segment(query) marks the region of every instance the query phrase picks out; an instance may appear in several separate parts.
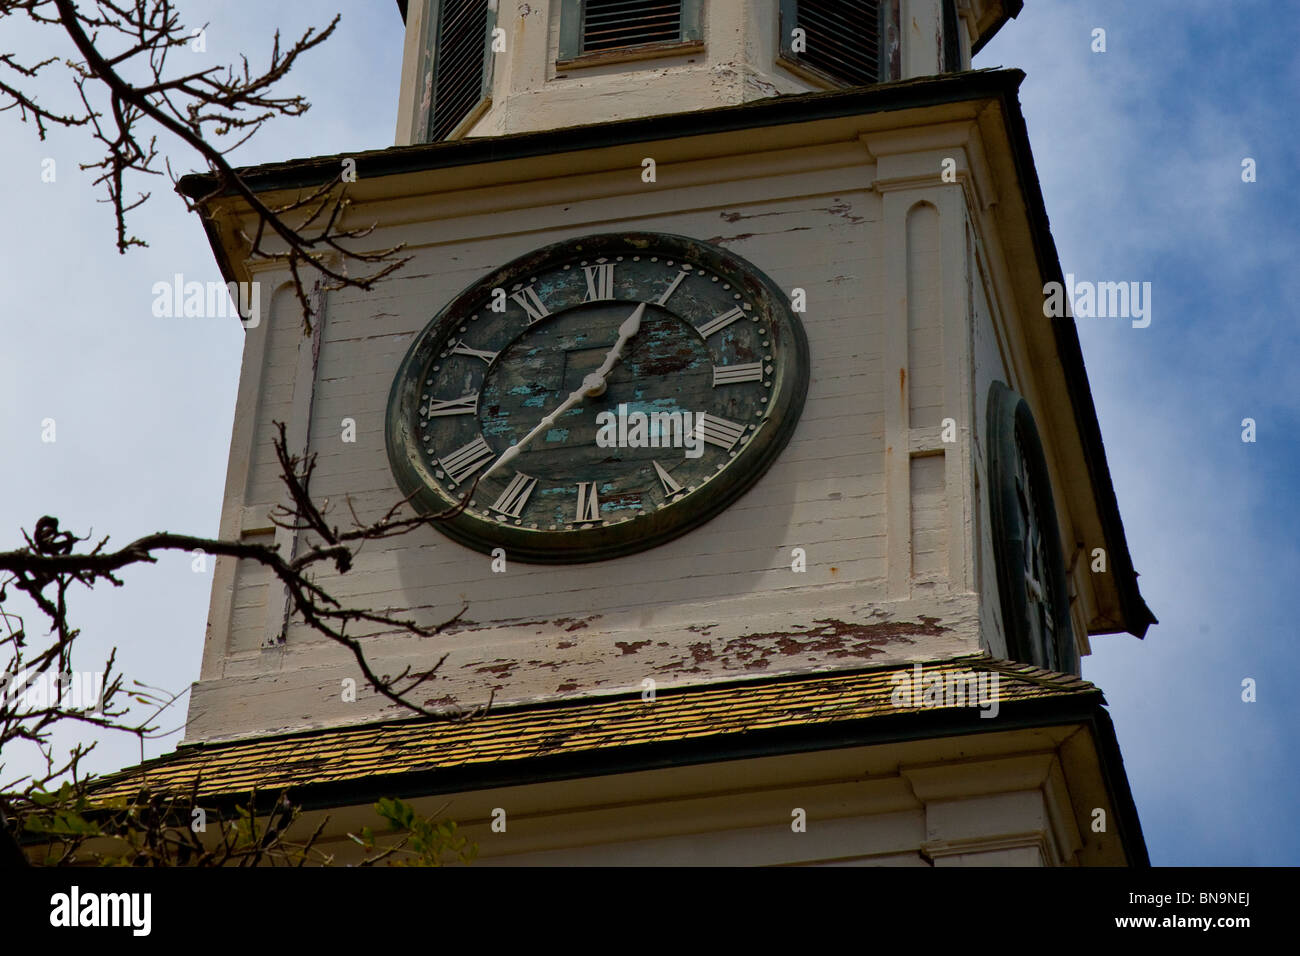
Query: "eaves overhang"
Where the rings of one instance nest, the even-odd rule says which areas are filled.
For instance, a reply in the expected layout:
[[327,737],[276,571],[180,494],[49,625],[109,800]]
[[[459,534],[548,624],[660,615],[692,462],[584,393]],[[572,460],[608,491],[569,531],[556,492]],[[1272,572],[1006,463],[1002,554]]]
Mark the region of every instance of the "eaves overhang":
[[609,698],[555,701],[502,708],[466,721],[412,719],[180,747],[177,751],[96,781],[93,801],[122,801],[145,789],[162,795],[195,792],[207,807],[247,806],[255,790],[261,808],[268,810],[284,790],[306,812],[371,804],[384,797],[411,799],[508,787],[539,786],[617,775],[894,745],[926,744],[941,739],[971,740],[961,751],[978,749],[978,740],[1023,736],[1025,746],[1042,749],[1042,731],[1061,731],[1068,740],[1086,732],[1091,756],[1079,770],[1111,809],[1116,833],[1130,865],[1150,865],[1117,740],[1101,692],[1087,680],[976,654],[922,665],[928,679],[944,681],[974,673],[998,673],[998,712],[989,720],[977,706],[896,704],[897,675],[911,669],[897,666],[827,674],[788,675],[662,690],[650,704],[637,691]]
[[[974,39],[971,51],[971,56],[978,54],[983,47],[995,36],[1008,21],[1017,17],[1023,9],[1024,0],[1002,0],[998,13],[991,23],[981,29],[978,36]],[[404,0],[399,1],[405,19],[405,7]]]
[[[615,752],[536,757],[516,765],[448,771],[418,771],[383,780],[374,778],[312,784],[291,789],[293,801],[305,811],[327,811],[343,806],[370,805],[385,797],[410,800],[480,790],[536,785],[689,766],[717,765],[769,757],[787,758],[806,753],[922,742],[984,734],[1064,728],[1086,732],[1094,742],[1103,787],[1113,804],[1117,834],[1131,866],[1150,867],[1148,850],[1111,718],[1099,691],[1092,697],[1067,703],[1050,699],[1006,704],[997,722],[981,720],[976,709],[962,714],[919,712],[887,718],[870,718],[832,726],[777,730],[722,742],[706,740],[639,744]],[[247,805],[247,794],[230,794],[229,806]],[[268,810],[280,794],[267,791],[261,801]]]
[[[496,136],[486,136],[297,159],[238,169],[242,179],[255,193],[322,186],[336,178],[343,159],[355,160],[357,180],[649,142],[756,129],[887,112],[964,103],[1009,95],[1019,115],[1015,94],[1025,74],[1018,70],[980,70],[839,90],[775,97],[722,107]],[[211,172],[182,176],[177,190],[194,201],[211,196],[217,180]],[[234,195],[230,188],[219,195]]]

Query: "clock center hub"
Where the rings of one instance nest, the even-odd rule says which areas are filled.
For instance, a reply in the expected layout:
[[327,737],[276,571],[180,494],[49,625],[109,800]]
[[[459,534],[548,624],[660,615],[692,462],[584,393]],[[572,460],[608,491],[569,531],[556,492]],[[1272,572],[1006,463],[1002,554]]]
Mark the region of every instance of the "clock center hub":
[[560,478],[573,474],[575,469],[598,476],[624,462],[654,457],[655,449],[601,447],[597,440],[600,412],[616,410],[621,405],[645,412],[696,413],[699,395],[711,389],[713,363],[706,345],[697,333],[669,312],[649,305],[637,335],[627,343],[616,364],[597,382],[595,376],[619,337],[619,328],[636,302],[611,301],[580,306],[547,317],[524,331],[503,352],[484,378],[478,406],[482,432],[487,442],[498,454],[521,440],[570,395],[581,390],[583,401],[559,415],[551,427],[531,441],[515,460],[519,470],[540,478]]

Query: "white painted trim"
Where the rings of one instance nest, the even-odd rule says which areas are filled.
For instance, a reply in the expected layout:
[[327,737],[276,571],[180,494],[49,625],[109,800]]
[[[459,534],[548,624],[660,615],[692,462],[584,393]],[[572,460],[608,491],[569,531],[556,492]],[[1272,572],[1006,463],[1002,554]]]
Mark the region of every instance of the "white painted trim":
[[[323,327],[327,321],[326,308],[327,292],[319,278],[307,298],[312,308],[312,332],[310,336],[302,335],[298,339],[291,411],[285,426],[286,445],[289,453],[304,458],[310,453],[310,427]],[[287,587],[276,578],[267,581],[266,615],[262,648],[274,648],[282,643],[290,612],[290,597]],[[275,527],[274,541],[281,555],[291,558],[295,555],[299,533],[286,527]],[[279,300],[290,304],[284,315],[274,314],[273,321],[287,323],[301,318],[297,296]],[[292,507],[286,490],[281,498],[285,506]],[[337,260],[327,264],[332,268],[338,268]]]
[[[244,351],[238,387],[218,537],[225,540],[237,540],[245,533],[247,514],[244,505],[257,427],[266,352],[271,326],[269,315],[275,294],[285,281],[285,275],[268,270],[250,270],[252,281],[265,281],[270,293],[265,298],[268,316],[255,327],[245,329]],[[227,556],[217,556],[214,561],[213,583],[199,680],[211,680],[223,677],[228,650],[238,559]]]
[[400,146],[414,144],[418,120],[418,109],[422,87],[422,38],[425,34],[432,0],[409,0],[407,12],[395,137],[394,144]]

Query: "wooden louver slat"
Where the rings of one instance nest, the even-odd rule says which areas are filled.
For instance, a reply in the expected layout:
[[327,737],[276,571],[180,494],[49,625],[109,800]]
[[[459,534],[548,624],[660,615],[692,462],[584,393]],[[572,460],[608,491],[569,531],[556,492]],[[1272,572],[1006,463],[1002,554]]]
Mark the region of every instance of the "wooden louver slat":
[[582,35],[582,48],[585,53],[652,43],[679,41],[682,37],[682,0],[585,0],[583,8]]
[[432,141],[442,140],[455,130],[482,97],[485,65],[488,0],[443,0],[440,6],[434,81],[434,99],[428,139]]
[[878,0],[797,0],[797,25],[806,32],[806,50],[796,53],[798,61],[813,67],[830,77],[850,85],[867,85],[879,82],[879,41],[880,13]]

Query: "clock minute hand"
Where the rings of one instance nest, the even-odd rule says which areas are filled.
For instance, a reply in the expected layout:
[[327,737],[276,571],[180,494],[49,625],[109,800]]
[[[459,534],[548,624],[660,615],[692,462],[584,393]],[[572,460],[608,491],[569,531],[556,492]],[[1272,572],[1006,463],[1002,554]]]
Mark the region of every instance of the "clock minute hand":
[[545,417],[522,439],[507,449],[480,477],[480,481],[499,469],[519,455],[527,444],[531,442],[537,435],[553,426],[558,418],[588,396],[595,397],[605,392],[607,375],[618,361],[627,342],[639,331],[646,306],[644,302],[639,304],[632,314],[620,327],[618,339],[599,368],[585,377],[578,389],[571,393],[564,402]]
[[558,417],[580,403],[589,389],[603,383],[603,378],[594,373],[585,377],[578,389],[571,393],[563,403],[542,419],[531,431],[515,444],[509,447],[480,477],[480,481],[499,469],[519,455],[527,444],[533,440],[537,435],[553,426]]

